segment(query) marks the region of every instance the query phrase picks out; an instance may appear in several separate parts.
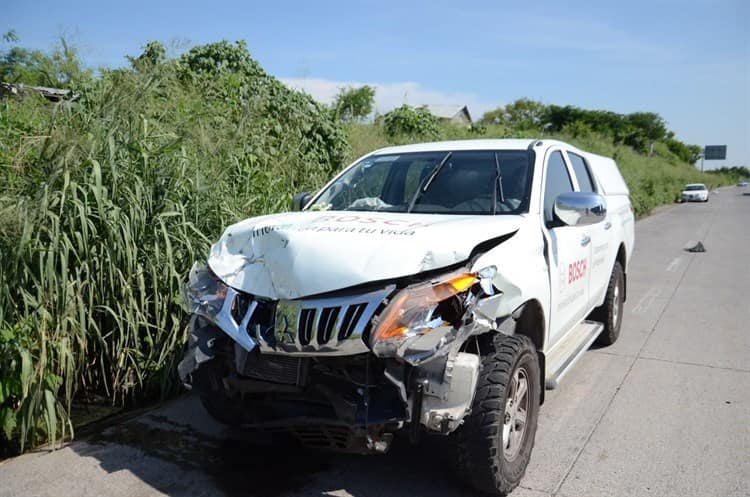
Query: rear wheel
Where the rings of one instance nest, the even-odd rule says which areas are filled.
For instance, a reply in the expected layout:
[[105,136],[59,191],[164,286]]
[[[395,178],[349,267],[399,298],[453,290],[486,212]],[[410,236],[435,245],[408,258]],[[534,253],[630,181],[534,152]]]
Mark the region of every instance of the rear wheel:
[[593,317],[604,324],[604,329],[597,339],[596,343],[603,346],[608,346],[614,344],[619,337],[622,319],[624,298],[624,273],[622,267],[618,261],[616,261],[613,268],[608,286],[604,304],[593,312]]
[[518,485],[525,472],[533,448],[540,402],[540,370],[536,349],[528,337],[518,335],[510,337],[498,334],[494,336],[487,352],[482,358],[478,382],[471,411],[456,434],[459,472],[466,483],[482,491],[505,496]]

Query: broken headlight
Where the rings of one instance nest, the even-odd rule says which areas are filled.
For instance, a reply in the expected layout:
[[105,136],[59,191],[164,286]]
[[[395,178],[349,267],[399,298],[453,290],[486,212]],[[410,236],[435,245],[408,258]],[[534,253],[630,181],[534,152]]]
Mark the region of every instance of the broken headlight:
[[190,270],[188,281],[184,289],[184,304],[188,312],[202,316],[212,321],[216,321],[216,316],[221,309],[226,298],[228,286],[218,278],[214,272],[206,265],[198,262],[196,262]]
[[[480,280],[475,274],[464,273],[453,275],[436,283],[430,283],[407,288],[397,294],[381,315],[371,335],[370,345],[375,354],[381,356],[392,356],[413,338],[428,334],[439,328],[445,331],[459,327],[464,311],[464,298],[471,287]],[[440,343],[434,343],[432,347],[440,347]]]

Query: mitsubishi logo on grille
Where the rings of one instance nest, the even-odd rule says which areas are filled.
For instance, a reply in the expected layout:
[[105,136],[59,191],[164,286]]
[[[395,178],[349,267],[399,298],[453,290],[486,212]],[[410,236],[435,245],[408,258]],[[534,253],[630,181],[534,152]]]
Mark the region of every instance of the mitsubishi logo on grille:
[[281,323],[277,323],[275,333],[281,343],[295,344],[295,336],[294,331],[290,329],[289,325],[289,321],[286,315],[281,316],[281,321],[283,321],[283,326]]

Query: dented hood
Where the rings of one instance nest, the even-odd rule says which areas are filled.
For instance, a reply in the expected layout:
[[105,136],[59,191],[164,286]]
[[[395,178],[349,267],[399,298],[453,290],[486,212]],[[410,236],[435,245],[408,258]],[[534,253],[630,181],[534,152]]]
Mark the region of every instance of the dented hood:
[[295,212],[252,218],[235,224],[226,229],[221,238],[211,249],[208,265],[229,286],[251,294],[274,299],[293,299],[337,290],[369,282],[406,276],[451,265],[468,259],[474,247],[483,242],[517,231],[522,222],[520,216],[470,216],[394,213],[344,212]]

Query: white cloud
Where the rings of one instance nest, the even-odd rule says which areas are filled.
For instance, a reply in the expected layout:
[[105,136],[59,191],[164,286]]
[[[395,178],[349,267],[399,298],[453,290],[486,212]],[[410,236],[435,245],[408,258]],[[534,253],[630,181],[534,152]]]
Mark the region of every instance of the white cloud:
[[331,104],[341,88],[368,85],[375,88],[375,110],[382,114],[402,105],[407,104],[411,106],[430,105],[467,105],[470,113],[475,120],[480,119],[483,113],[502,104],[482,101],[477,95],[459,92],[451,93],[425,88],[417,82],[379,83],[375,82],[340,81],[312,78],[279,78],[283,83],[290,87],[307,93],[323,104]]

